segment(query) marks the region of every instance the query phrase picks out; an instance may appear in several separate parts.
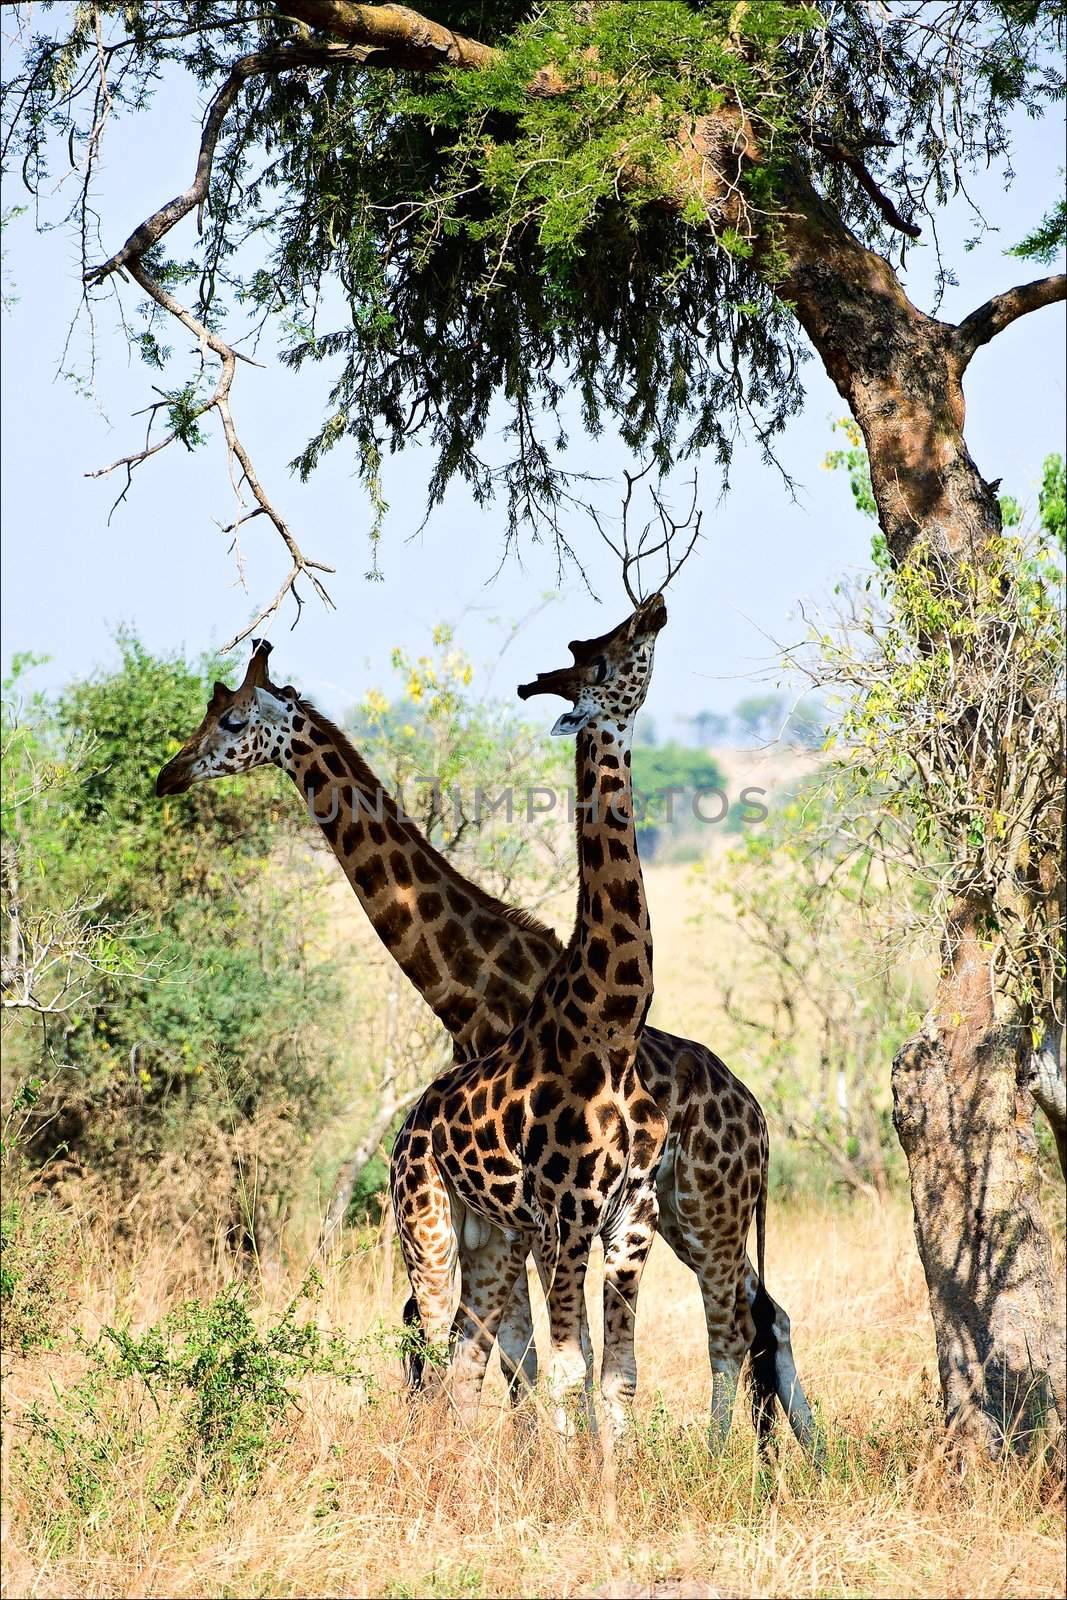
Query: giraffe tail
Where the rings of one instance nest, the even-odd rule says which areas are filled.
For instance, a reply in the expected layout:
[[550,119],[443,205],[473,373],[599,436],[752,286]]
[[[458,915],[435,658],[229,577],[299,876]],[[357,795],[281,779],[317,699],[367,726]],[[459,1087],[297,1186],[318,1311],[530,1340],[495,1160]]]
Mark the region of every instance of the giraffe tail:
[[779,1346],[775,1325],[777,1308],[765,1288],[765,1251],[768,1175],[765,1167],[756,1206],[757,1285],[750,1304],[755,1330],[749,1353],[748,1378],[753,1421],[761,1451],[769,1448],[774,1428],[776,1399],[778,1395],[778,1368]]

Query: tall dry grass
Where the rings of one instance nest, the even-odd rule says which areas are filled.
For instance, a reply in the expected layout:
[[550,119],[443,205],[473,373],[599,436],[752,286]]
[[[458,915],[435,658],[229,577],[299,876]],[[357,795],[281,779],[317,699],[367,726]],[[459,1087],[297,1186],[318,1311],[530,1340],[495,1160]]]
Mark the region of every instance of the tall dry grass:
[[[827,1431],[830,1466],[818,1480],[787,1439],[772,1472],[760,1469],[741,1404],[728,1450],[710,1459],[703,1440],[708,1381],[701,1310],[694,1281],[657,1242],[641,1298],[638,1335],[641,1387],[636,1433],[619,1466],[615,1526],[608,1526],[595,1450],[584,1438],[562,1451],[541,1426],[515,1426],[494,1369],[477,1434],[463,1436],[433,1404],[412,1412],[400,1390],[395,1350],[379,1329],[396,1321],[403,1287],[391,1251],[368,1241],[325,1266],[315,1317],[364,1340],[370,1385],[314,1377],[302,1383],[300,1408],[270,1436],[258,1475],[214,1474],[209,1460],[180,1452],[179,1413],[133,1377],[99,1392],[86,1435],[104,1446],[79,1453],[48,1435],[47,1422],[88,1369],[74,1329],[90,1340],[104,1324],[147,1326],[190,1297],[212,1297],[226,1280],[223,1264],[205,1265],[187,1238],[145,1237],[134,1254],[116,1254],[95,1225],[71,1239],[66,1309],[55,1349],[6,1359],[3,1530],[4,1591],[8,1596],[591,1595],[1050,1596],[1064,1593],[1062,1504],[1040,1471],[1012,1465],[956,1475],[941,1459],[925,1291],[905,1209],[856,1207],[772,1215],[769,1282],[792,1315],[798,1364]],[[296,1294],[305,1266],[297,1240],[289,1239],[290,1265],[251,1286],[257,1319],[268,1324]]]

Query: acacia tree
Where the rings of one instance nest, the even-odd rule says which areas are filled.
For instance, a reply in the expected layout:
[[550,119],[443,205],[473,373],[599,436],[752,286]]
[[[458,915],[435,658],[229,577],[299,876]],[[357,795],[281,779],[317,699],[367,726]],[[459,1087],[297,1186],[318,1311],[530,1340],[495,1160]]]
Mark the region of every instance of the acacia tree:
[[[287,547],[289,569],[269,607],[323,580],[259,478],[233,419],[235,308],[285,324],[283,360],[333,364],[328,413],[296,463],[307,473],[327,448],[349,446],[376,502],[382,454],[419,439],[432,447],[431,507],[458,475],[481,501],[502,494],[511,538],[526,523],[567,547],[558,512],[574,489],[560,463],[563,397],[577,394],[588,434],[614,423],[627,445],[668,462],[694,452],[727,462],[737,429],[750,426],[766,447],[801,402],[800,362],[805,334],[862,430],[879,518],[892,562],[925,561],[949,598],[964,563],[983,567],[1001,532],[1001,508],[964,444],[963,376],[974,353],[1018,317],[1065,297],[1062,275],[1007,289],[953,325],[911,303],[897,273],[907,248],[979,164],[1010,160],[1010,117],[1059,97],[1063,0],[829,0],[819,9],[785,0],[575,0],[532,7],[527,0],[436,0],[423,11],[343,0],[134,0],[86,4],[62,13],[61,36],[31,38],[8,93],[9,153],[38,194],[57,147],[81,172],[72,214],[82,237],[88,298],[138,285],[151,316],[131,331],[149,362],[166,363],[161,323],[173,318],[193,334],[215,387],[184,374],[157,402],[170,427],[121,464],[127,475],[170,438],[196,442],[200,420],[214,409],[251,504],[237,517],[266,515]],[[937,1000],[922,1034],[896,1056],[893,1086],[911,1172],[919,1248],[929,1282],[946,1416],[962,1436],[996,1449],[1040,1390],[1064,1416],[1063,1344],[1049,1238],[1035,1194],[1030,1060],[1035,1016],[1002,1009],[985,949],[990,907],[970,882],[951,908]],[[190,186],[139,224],[113,255],[93,261],[95,169],[109,123],[133,115],[151,133],[151,87],[173,65],[208,95]],[[507,414],[507,459],[490,459],[481,445],[495,406]],[[202,230],[188,259],[169,257],[171,231],[194,212]],[[1034,254],[1060,240],[1063,214],[1054,212],[1034,233]]]

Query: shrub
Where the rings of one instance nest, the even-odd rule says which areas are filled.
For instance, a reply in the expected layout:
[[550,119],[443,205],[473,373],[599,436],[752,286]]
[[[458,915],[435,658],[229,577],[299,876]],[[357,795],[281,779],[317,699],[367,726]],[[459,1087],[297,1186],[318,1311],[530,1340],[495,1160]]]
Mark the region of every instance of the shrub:
[[[257,1471],[284,1417],[299,1403],[295,1383],[308,1376],[328,1376],[370,1382],[359,1362],[357,1347],[340,1332],[324,1333],[315,1322],[297,1317],[298,1310],[314,1293],[319,1281],[310,1275],[279,1320],[260,1332],[251,1313],[247,1285],[230,1285],[208,1303],[192,1300],[137,1337],[125,1330],[107,1327],[94,1354],[98,1371],[114,1380],[138,1377],[158,1405],[165,1397],[182,1407],[186,1442],[210,1462],[213,1470]],[[105,1340],[115,1353],[109,1360]]]
[[[300,1407],[299,1384],[313,1377],[359,1383],[373,1396],[360,1346],[339,1332],[323,1332],[305,1311],[319,1284],[309,1277],[280,1317],[259,1328],[245,1286],[230,1285],[210,1301],[190,1300],[141,1333],[108,1326],[83,1352],[86,1370],[80,1380],[27,1408],[28,1439],[16,1452],[15,1469],[24,1488],[54,1502],[57,1480],[76,1518],[103,1525],[115,1511],[115,1481],[136,1474],[149,1501],[166,1513],[192,1479],[208,1480],[230,1491],[238,1481],[254,1480],[287,1439],[286,1423]],[[58,1526],[49,1542],[61,1545],[65,1530]]]
[[336,1106],[338,969],[312,956],[304,931],[309,869],[295,854],[300,817],[275,772],[202,786],[161,802],[154,794],[154,776],[182,733],[199,722],[212,679],[226,674],[218,661],[152,657],[132,634],[119,633],[119,667],[72,684],[58,698],[21,700],[23,662],[5,688],[3,948],[51,939],[58,949],[62,984],[39,976],[58,968],[40,960],[32,970],[4,972],[25,1002],[5,1016],[5,1055],[15,1072],[38,1074],[46,1082],[22,1132],[25,1158],[51,1184],[71,1175],[91,1178],[127,1202],[133,1192],[187,1216],[214,1193],[231,1240],[254,1239],[291,1200],[299,1167],[296,1156]]

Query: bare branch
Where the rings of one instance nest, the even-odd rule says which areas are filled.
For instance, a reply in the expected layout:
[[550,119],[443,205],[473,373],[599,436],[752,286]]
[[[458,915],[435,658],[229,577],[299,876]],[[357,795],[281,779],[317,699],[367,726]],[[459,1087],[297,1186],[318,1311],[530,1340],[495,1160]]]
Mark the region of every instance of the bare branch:
[[847,167],[866,194],[872,199],[886,222],[895,229],[914,239],[922,236],[920,227],[904,218],[890,198],[882,190],[855,151],[835,140],[812,136],[812,146],[829,159]]
[[[483,65],[492,53],[400,7],[349,5],[338,2],[292,7],[296,19],[342,33],[350,42],[301,41],[278,48],[252,52],[236,60],[208,109],[192,184],[142,222],[108,260],[85,273],[87,287],[96,287],[113,274],[127,272],[160,306],[195,334],[202,350],[209,349],[222,363],[214,394],[193,412],[192,421],[214,409],[221,419],[229,459],[241,468],[234,485],[245,482],[257,503],[257,512],[268,516],[291,556],[291,568],[270,602],[226,646],[227,651],[256,630],[291,594],[296,604],[295,627],[304,603],[296,581],[305,575],[319,598],[329,607],[333,603],[317,573],[335,570],[304,555],[288,526],[266,494],[233,421],[229,399],[237,360],[249,360],[208,329],[144,268],[144,255],[193,210],[202,207],[208,195],[215,153],[222,126],[244,83],[255,76],[305,67],[323,68],[339,64],[374,65]],[[124,467],[127,478],[111,512],[126,498],[135,468],[170,445],[178,435],[174,430],[167,437],[88,475],[99,476]],[[239,514],[230,531],[249,518]],[[396,52],[407,51],[403,61]]]
[[285,15],[367,49],[367,65],[427,69],[446,66],[477,69],[491,65],[498,57],[498,51],[398,4],[356,4],[350,0],[286,0]]
[[[698,481],[695,473],[690,485],[691,495],[687,513],[680,519],[671,512],[656,489],[648,486],[655,513],[637,534],[635,547],[631,549],[629,525],[635,487],[649,474],[655,464],[653,459],[635,474],[624,470],[626,489],[622,499],[619,534],[614,537],[607,530],[597,509],[589,503],[584,506],[605,542],[621,563],[623,584],[628,597],[636,609],[648,598],[641,581],[641,564],[658,555],[665,555],[666,574],[655,588],[662,591],[677,573],[694,548],[701,531],[702,513],[696,509]],[[680,558],[675,558],[673,548],[678,537],[691,530],[691,535]]]
[[0,1010],[29,1012],[41,1016],[62,1016],[84,1005],[107,977],[115,977],[122,969],[112,954],[113,943],[129,939],[134,927],[133,919],[115,919],[100,911],[102,899],[81,895],[59,909],[28,908],[23,904],[21,864],[15,842],[5,839],[2,860],[3,907],[6,924],[4,949],[0,958]]
[[990,341],[1018,318],[1035,310],[1067,299],[1067,274],[1054,274],[1008,290],[993,297],[966,317],[956,328],[957,347],[964,369],[978,349]]
[[408,1110],[425,1090],[425,1084],[420,1082],[401,1091],[391,1084],[378,1107],[366,1132],[339,1170],[320,1231],[319,1250],[324,1252],[339,1239],[342,1225],[360,1176],[374,1156],[381,1142],[396,1119]]
[[[239,494],[241,481],[245,482],[257,504],[254,512],[240,515],[227,531],[233,531],[252,514],[266,515],[282,539],[291,559],[291,568],[271,601],[224,647],[226,652],[251,634],[277,611],[286,596],[292,594],[297,609],[294,627],[304,604],[296,585],[299,578],[306,575],[319,599],[330,608],[334,603],[317,573],[334,571],[332,567],[304,555],[291,530],[264,490],[245,446],[235,426],[230,406],[230,393],[238,359],[245,359],[201,322],[148,273],[139,256],[131,256],[124,261],[125,269],[153,300],[194,334],[203,350],[210,350],[221,362],[221,371],[213,394],[194,412],[197,417],[215,409],[221,420],[229,460],[238,464],[240,472],[235,475],[235,489]],[[128,478],[119,500],[125,497],[134,468],[166,446],[178,435],[172,432],[167,438],[90,475],[97,476],[124,466]]]

